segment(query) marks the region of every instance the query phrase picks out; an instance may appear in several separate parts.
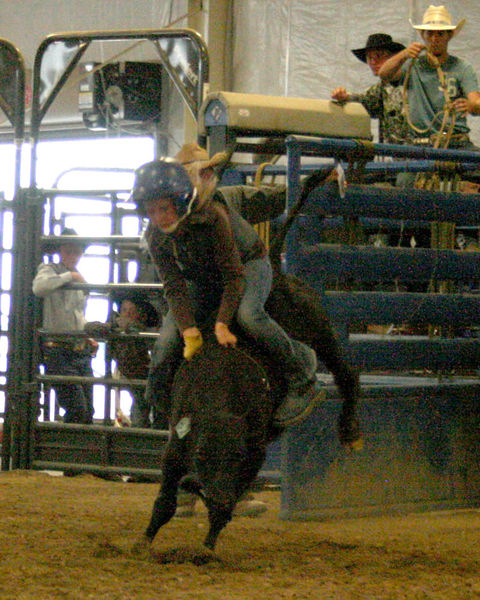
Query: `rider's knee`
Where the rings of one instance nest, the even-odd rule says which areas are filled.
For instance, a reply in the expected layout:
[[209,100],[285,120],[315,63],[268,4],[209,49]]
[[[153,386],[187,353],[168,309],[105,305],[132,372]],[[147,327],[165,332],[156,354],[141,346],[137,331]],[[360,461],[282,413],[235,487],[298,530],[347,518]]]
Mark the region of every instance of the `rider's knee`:
[[237,312],[237,321],[241,327],[247,330],[251,329],[255,329],[262,324],[265,320],[265,311],[257,307],[253,307],[248,305],[240,305]]

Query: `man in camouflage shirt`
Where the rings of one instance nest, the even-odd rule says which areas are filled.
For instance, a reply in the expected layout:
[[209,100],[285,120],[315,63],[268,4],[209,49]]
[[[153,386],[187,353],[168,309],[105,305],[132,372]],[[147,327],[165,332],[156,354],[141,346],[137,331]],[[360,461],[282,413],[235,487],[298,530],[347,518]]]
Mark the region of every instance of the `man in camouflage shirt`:
[[[371,86],[364,93],[350,93],[343,87],[334,88],[331,97],[338,102],[358,102],[363,105],[371,117],[379,119],[379,141],[392,144],[407,143],[409,135],[409,127],[402,112],[403,98],[403,92],[402,87],[395,84],[395,82],[389,83],[381,81]],[[351,50],[353,54],[360,60],[369,66],[373,74],[377,76],[381,67],[386,60],[404,48],[402,44],[393,41],[390,35],[381,33],[369,35],[365,48]]]

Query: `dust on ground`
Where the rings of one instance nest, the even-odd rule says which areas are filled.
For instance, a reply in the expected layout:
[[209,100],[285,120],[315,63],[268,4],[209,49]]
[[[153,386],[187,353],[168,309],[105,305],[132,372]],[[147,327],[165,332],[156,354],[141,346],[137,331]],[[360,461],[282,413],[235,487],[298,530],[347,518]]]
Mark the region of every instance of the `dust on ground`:
[[265,600],[295,599],[344,600],[384,600],[480,599],[480,510],[441,511],[405,516],[337,520],[322,522],[279,521],[279,492],[261,491],[255,497],[266,502],[269,510],[257,518],[235,518],[220,535],[215,554],[207,552],[201,544],[207,530],[206,512],[202,506],[192,519],[174,519],[160,530],[149,554],[141,557],[130,552],[147,525],[158,485],[104,481],[89,475],[66,478],[33,471],[0,472],[0,600],[154,600],[226,600],[234,599]]

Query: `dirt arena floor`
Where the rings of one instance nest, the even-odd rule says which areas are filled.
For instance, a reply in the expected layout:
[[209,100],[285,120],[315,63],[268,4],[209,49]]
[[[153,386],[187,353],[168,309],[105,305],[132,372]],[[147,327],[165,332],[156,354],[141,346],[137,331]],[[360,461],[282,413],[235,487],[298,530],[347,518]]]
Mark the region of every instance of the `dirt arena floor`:
[[130,550],[145,528],[158,485],[103,481],[90,475],[67,478],[32,471],[0,472],[0,600],[144,600],[163,599],[228,600],[232,599],[277,600],[281,599],[362,600],[439,599],[458,600],[480,598],[480,510],[447,511],[408,516],[357,519],[323,522],[291,522],[278,520],[279,492],[262,491],[255,496],[268,504],[269,510],[258,518],[236,518],[221,534],[215,554],[209,554],[201,545],[207,526],[204,507],[191,519],[174,519],[158,533],[150,555],[143,557],[133,555]]

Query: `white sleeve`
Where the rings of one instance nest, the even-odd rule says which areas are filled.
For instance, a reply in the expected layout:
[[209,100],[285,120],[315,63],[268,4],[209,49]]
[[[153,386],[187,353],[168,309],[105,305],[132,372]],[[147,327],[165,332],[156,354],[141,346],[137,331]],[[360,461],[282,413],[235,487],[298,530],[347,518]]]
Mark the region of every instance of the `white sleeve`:
[[59,274],[48,264],[40,264],[37,270],[37,273],[33,281],[32,288],[34,294],[39,297],[44,297],[66,284],[72,282],[72,273],[69,271]]

